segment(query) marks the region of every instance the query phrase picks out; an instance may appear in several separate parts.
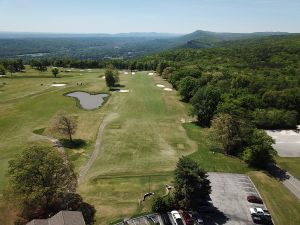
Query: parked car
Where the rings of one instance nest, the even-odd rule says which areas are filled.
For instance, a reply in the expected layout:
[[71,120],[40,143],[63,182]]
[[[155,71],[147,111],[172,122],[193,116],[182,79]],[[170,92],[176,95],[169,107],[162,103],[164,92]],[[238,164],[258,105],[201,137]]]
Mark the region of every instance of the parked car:
[[187,225],[194,225],[194,220],[193,222],[192,215],[190,213],[183,211],[182,214],[182,216],[186,224]]
[[251,195],[247,196],[247,201],[252,203],[263,204],[263,202],[261,198],[255,195]]
[[184,225],[183,221],[178,211],[174,210],[175,211],[171,211],[171,214],[174,221],[176,225]]
[[250,208],[250,210],[251,216],[254,222],[267,223],[265,224],[272,223],[272,219],[270,213],[268,211],[261,208]]
[[161,213],[161,217],[164,225],[172,225],[172,223],[168,214],[167,213],[163,213],[162,215]]
[[151,214],[146,216],[149,221],[153,224],[160,224],[158,218],[158,216],[154,214]]
[[193,222],[194,220],[194,225],[203,225],[204,223],[203,219],[199,213],[197,212],[191,212],[192,218]]

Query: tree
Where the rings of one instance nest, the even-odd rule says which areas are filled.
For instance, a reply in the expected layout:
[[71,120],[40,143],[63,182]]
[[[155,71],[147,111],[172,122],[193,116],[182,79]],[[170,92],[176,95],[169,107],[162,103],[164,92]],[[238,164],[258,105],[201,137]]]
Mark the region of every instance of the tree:
[[119,83],[119,74],[117,70],[112,68],[108,68],[105,72],[105,78],[106,84],[110,89],[110,87],[114,87],[115,86],[118,81]]
[[168,196],[160,197],[162,196],[155,197],[152,203],[152,205],[151,207],[153,212],[160,213],[168,212],[169,211],[173,210],[173,209],[178,207],[176,203],[173,195],[169,194]]
[[0,64],[0,75],[5,75],[6,73],[6,71],[3,65]]
[[298,123],[299,114],[294,110],[290,111],[292,110],[271,109],[256,109],[252,114],[254,122],[257,126],[258,128],[267,129],[295,129]]
[[18,200],[21,210],[20,216],[26,220],[30,220],[36,218],[47,218],[57,212],[53,208],[62,192],[67,193],[76,191],[77,182],[77,178],[72,165],[69,161],[66,160],[64,156],[55,149],[49,147],[39,146],[31,146],[21,153],[16,159],[9,161],[8,173],[10,188],[10,190],[13,194],[14,198]]
[[16,72],[16,68],[12,65],[9,65],[7,68],[7,69],[10,73],[12,78],[12,74]]
[[198,90],[191,100],[191,103],[193,107],[192,112],[195,115],[197,115],[198,122],[202,125],[206,126],[210,125],[212,119],[219,103],[220,101],[220,95],[221,95],[219,90],[212,86],[205,86],[207,87],[199,88]]
[[222,151],[223,150],[225,154],[232,154],[233,150],[235,147],[237,148],[241,146],[242,136],[241,138],[241,133],[239,125],[239,122],[237,118],[235,118],[228,114],[217,114],[212,121],[211,130],[212,133],[216,140],[221,143],[222,147]]
[[59,73],[59,69],[57,68],[53,68],[51,71],[55,78],[56,78]]
[[167,79],[169,79],[170,75],[174,72],[174,68],[172,67],[168,67],[164,69],[162,73],[162,78]]
[[183,99],[183,101],[188,102],[193,96],[197,90],[198,84],[197,79],[189,76],[180,80],[179,85],[179,92]]
[[251,138],[250,139],[250,145],[245,150],[242,157],[244,161],[245,161],[250,165],[255,167],[264,168],[269,164],[275,162],[274,158],[277,154],[277,153],[271,145],[275,143],[273,139],[269,136],[267,134],[264,130],[255,129]]
[[158,63],[156,70],[157,74],[161,76],[164,70],[164,69],[168,67],[168,63],[163,61],[163,62]]
[[206,200],[211,192],[211,188],[207,173],[199,167],[197,163],[191,159],[187,157],[181,157],[178,162],[175,171],[175,181],[174,179],[175,187],[175,194],[174,192],[175,199],[178,203],[180,207],[182,207],[187,210],[196,208],[200,202]]
[[62,135],[64,135],[68,136],[70,142],[73,142],[72,136],[75,132],[77,127],[77,122],[75,118],[75,117],[69,115],[65,112],[59,112],[56,117],[52,127],[52,129]]

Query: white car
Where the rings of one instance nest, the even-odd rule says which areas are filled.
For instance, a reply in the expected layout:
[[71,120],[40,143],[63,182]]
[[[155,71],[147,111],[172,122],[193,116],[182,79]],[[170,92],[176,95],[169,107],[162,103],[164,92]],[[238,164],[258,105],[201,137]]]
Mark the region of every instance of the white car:
[[250,208],[250,212],[253,220],[256,221],[264,221],[268,222],[272,221],[271,215],[270,215],[268,211],[261,208]]
[[175,211],[171,211],[171,214],[174,221],[176,225],[184,225],[184,223],[178,211],[174,210]]
[[250,211],[251,215],[256,216],[263,216],[264,214],[264,210],[261,208],[250,208]]

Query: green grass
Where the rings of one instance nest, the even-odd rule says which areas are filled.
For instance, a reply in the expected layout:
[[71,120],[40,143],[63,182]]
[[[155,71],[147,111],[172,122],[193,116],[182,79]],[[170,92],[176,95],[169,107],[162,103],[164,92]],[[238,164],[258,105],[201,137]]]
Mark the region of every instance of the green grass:
[[283,169],[287,171],[300,180],[300,157],[277,157],[276,159],[276,163]]
[[[77,90],[86,91],[92,93],[107,92],[104,79],[100,78],[103,74],[102,70],[85,71],[75,70],[70,73],[61,73],[59,78],[53,78],[49,71],[44,74],[28,68],[25,73],[18,73],[12,78],[1,78],[0,83],[4,82],[7,84],[1,87],[0,101],[0,192],[7,183],[6,173],[8,162],[24,149],[27,143],[36,142],[34,133],[53,136],[48,128],[56,113],[60,110],[64,110],[76,116],[79,122],[77,131],[73,138],[84,140],[86,144],[76,148],[66,148],[66,153],[73,162],[77,172],[87,162],[94,147],[96,137],[99,126],[103,119],[113,113],[119,116],[104,129],[103,143],[100,154],[88,174],[86,181],[79,185],[78,191],[87,202],[94,205],[97,210],[97,224],[108,224],[112,221],[150,211],[151,198],[141,204],[139,201],[145,192],[152,191],[157,195],[164,194],[166,184],[171,184],[173,171],[178,160],[183,155],[187,155],[198,162],[200,166],[209,171],[244,173],[251,171],[244,162],[238,159],[209,151],[214,145],[210,140],[208,130],[189,123],[182,124],[181,120],[189,121],[187,105],[179,101],[179,97],[176,92],[167,92],[155,86],[158,82],[167,86],[170,84],[157,77],[148,76],[144,73],[138,73],[134,76],[128,75],[120,75],[121,84],[125,85],[124,89],[129,89],[130,93],[112,93],[104,106],[96,110],[88,111],[80,109],[72,98],[64,97],[65,93]],[[267,182],[263,182],[253,175],[256,182],[262,190],[280,191],[282,204],[289,204],[292,200],[286,190],[275,180],[263,177]],[[0,200],[0,218],[9,221],[13,216],[13,209],[7,210]],[[280,211],[278,221],[284,221],[280,206],[276,203],[272,212]],[[67,87],[50,87],[53,82],[60,83],[68,83]],[[288,166],[292,162],[294,169],[299,161],[285,161]],[[268,199],[271,193],[267,193],[262,197]],[[284,165],[284,161],[280,161],[280,166]],[[300,170],[295,169],[295,174]]]
[[193,123],[187,123],[183,125],[186,130],[188,137],[197,142],[198,144],[198,150],[189,156],[189,157],[198,162],[201,167],[207,171],[222,172],[245,173],[251,170],[243,161],[238,158],[225,155],[221,153],[213,152],[210,150],[216,145],[210,141],[209,132],[207,128],[201,128]]
[[179,157],[183,155],[187,155],[196,150],[196,143],[187,137],[180,121],[183,118],[187,120],[188,118],[186,106],[179,101],[179,98],[175,92],[166,92],[156,86],[156,82],[168,84],[158,78],[154,78],[146,75],[146,73],[139,73],[134,76],[121,76],[121,83],[126,85],[126,89],[130,89],[130,93],[114,93],[107,103],[111,113],[118,113],[118,118],[111,122],[106,128],[104,132],[104,140],[100,155],[88,174],[88,180],[80,186],[79,190],[82,195],[98,208],[97,219],[98,224],[107,224],[112,221],[124,217],[129,217],[133,214],[146,212],[150,210],[150,201],[148,200],[141,206],[137,203],[139,198],[145,193],[149,191],[148,179],[151,177],[151,191],[157,192],[165,190],[165,185],[170,183],[172,179],[172,173]]
[[[81,89],[81,90],[94,92],[99,91],[106,91],[105,81],[98,77],[104,72],[101,70],[93,70],[93,72],[80,72],[79,70],[69,73],[61,73],[61,78],[53,78],[50,71],[43,73],[27,68],[26,73],[17,73],[11,78],[1,78],[0,83],[5,82],[6,84],[2,89],[0,96],[0,190],[8,183],[5,174],[7,169],[8,161],[24,149],[27,143],[31,142],[34,136],[34,132],[41,135],[42,129],[49,127],[53,118],[58,111],[64,110],[77,116],[79,121],[78,130],[74,137],[90,142],[94,142],[98,126],[104,116],[102,110],[96,110],[92,112],[82,110],[76,106],[76,102],[62,95],[66,92]],[[74,161],[78,169],[88,158],[89,154],[93,149],[93,145],[89,145],[89,148],[85,150],[81,157]],[[60,83],[68,83],[67,87],[50,87],[53,82]],[[84,86],[78,86],[77,82],[82,82]],[[50,134],[45,129],[42,134]]]
[[269,210],[276,225],[298,225],[300,220],[300,203],[298,199],[292,194],[280,183],[275,179],[261,172],[250,172],[249,175],[257,188],[263,199],[268,209]]

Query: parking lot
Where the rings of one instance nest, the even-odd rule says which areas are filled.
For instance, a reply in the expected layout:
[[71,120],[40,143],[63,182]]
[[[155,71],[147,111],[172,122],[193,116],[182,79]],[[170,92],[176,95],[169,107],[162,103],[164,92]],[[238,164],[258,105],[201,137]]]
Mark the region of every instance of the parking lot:
[[279,156],[282,157],[300,157],[300,134],[299,130],[267,130],[267,134],[272,137],[275,141],[276,142],[273,146],[277,151]]
[[258,205],[250,203],[246,199],[248,195],[258,195],[258,194],[254,186],[250,180],[248,176],[240,174],[218,173],[209,173],[209,178],[211,182],[212,190],[211,199],[214,206],[217,209],[216,214],[205,215],[205,224],[215,224],[238,225],[250,225],[254,224],[251,217],[249,209],[251,207],[262,207],[262,205]]
[[[242,174],[224,173],[208,173],[212,188],[211,199],[211,203],[200,209],[200,213],[203,218],[205,225],[251,225],[255,224],[252,220],[250,212],[250,208],[253,207],[266,208],[263,205],[250,203],[247,200],[247,196],[252,195],[259,195],[256,189],[248,176]],[[127,223],[120,223],[115,225],[122,225],[126,224],[133,225],[168,224],[176,225],[175,224],[170,213],[164,215],[169,218],[169,223],[164,223],[163,215],[151,214],[126,220]]]

